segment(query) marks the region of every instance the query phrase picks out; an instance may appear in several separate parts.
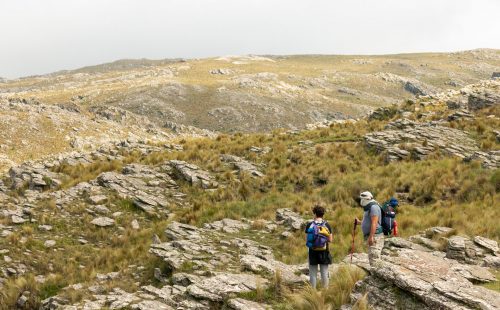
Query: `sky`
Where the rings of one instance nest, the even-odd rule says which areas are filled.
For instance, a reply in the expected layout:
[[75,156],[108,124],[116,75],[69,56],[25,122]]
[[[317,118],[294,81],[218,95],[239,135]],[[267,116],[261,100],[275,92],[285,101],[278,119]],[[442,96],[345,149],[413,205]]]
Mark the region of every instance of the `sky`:
[[127,58],[198,58],[231,55],[258,54],[382,54],[416,52],[443,52],[482,48],[500,48],[500,0],[0,0],[0,76],[9,78],[48,73],[64,69],[72,69]]

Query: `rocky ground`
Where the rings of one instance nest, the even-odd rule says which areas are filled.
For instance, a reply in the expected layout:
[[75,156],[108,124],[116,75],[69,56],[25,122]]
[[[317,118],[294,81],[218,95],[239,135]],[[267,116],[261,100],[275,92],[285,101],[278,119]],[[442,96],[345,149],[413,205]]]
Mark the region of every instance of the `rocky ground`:
[[[397,237],[386,239],[385,246],[382,252],[381,260],[373,268],[369,267],[367,256],[363,254],[355,256],[354,263],[370,273],[364,280],[357,283],[352,294],[353,303],[358,300],[367,292],[369,303],[373,309],[498,309],[500,305],[500,294],[475,284],[497,281],[495,275],[491,273],[488,267],[499,268],[500,259],[498,245],[496,241],[477,236],[471,239],[466,237],[453,235],[453,230],[446,227],[435,227],[427,230],[420,235],[412,236],[407,240]],[[342,309],[352,309],[349,305]]]
[[[381,177],[422,162],[431,169],[442,164],[460,168],[451,179],[446,179],[446,194],[426,187],[433,182],[424,180],[422,185],[394,180],[392,193],[410,206],[419,194],[422,198],[421,210],[447,210],[441,205],[425,205],[439,199],[451,206],[459,199],[462,207],[478,203],[478,218],[489,213],[487,221],[496,219],[495,200],[498,193],[500,82],[496,78],[446,92],[429,94],[434,88],[417,81],[404,79],[404,87],[420,95],[401,104],[377,109],[369,117],[357,120],[324,120],[309,125],[306,131],[289,129],[262,135],[215,135],[210,131],[171,123],[162,127],[155,121],[123,108],[95,106],[81,110],[83,103],[58,105],[4,96],[0,104],[4,142],[0,146],[7,172],[0,177],[0,300],[12,302],[5,307],[52,309],[262,309],[294,307],[283,295],[279,301],[256,296],[283,286],[293,293],[301,290],[307,280],[307,266],[292,259],[294,247],[303,248],[303,229],[313,197],[328,196],[340,219],[350,209],[351,192],[359,192],[358,180],[351,182],[348,176],[365,168]],[[388,239],[378,268],[368,268],[365,254],[355,253],[354,264],[367,271],[367,277],[355,285],[348,310],[366,295],[373,309],[499,309],[500,291],[484,287],[485,283],[495,284],[500,266],[496,227],[483,227],[480,235],[466,236],[446,227],[434,227],[414,236]],[[256,83],[255,79],[278,82],[273,74],[239,72],[242,76],[230,77],[242,87],[270,87],[268,82]],[[215,60],[237,66],[255,62],[276,63],[279,59],[249,57]],[[30,149],[39,154],[37,142],[50,147],[38,158],[13,160]],[[466,169],[479,181],[461,189],[455,184]],[[212,69],[208,74],[218,76],[235,75],[237,68]],[[163,73],[167,79],[189,69],[190,63],[178,62],[186,67]],[[400,83],[402,78],[389,74],[379,74],[380,79]],[[17,133],[15,125],[21,121],[33,125]],[[417,223],[402,212],[408,230]],[[348,261],[331,265],[332,275]],[[323,171],[331,168],[338,177],[333,180]],[[349,236],[351,223],[334,223],[346,227]],[[32,134],[52,127],[38,138]],[[464,224],[449,218],[450,226]],[[342,93],[350,94],[356,91],[343,88]],[[443,219],[430,220],[433,227]],[[313,166],[323,160],[326,166]],[[252,194],[258,202],[251,205]],[[167,89],[179,95],[179,89]],[[452,57],[469,57],[467,53]]]

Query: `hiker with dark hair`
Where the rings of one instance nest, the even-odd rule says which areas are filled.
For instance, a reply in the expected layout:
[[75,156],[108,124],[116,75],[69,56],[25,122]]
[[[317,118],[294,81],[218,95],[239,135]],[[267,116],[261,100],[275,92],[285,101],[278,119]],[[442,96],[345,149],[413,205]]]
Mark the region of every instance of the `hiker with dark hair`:
[[378,203],[374,199],[373,195],[370,192],[366,191],[360,194],[359,199],[359,204],[364,208],[364,213],[362,221],[356,219],[356,223],[361,223],[361,227],[364,238],[367,242],[368,248],[368,256],[370,265],[373,266],[375,260],[379,259],[384,245],[384,237],[382,225],[382,210]]
[[325,212],[325,208],[316,204],[313,209],[314,220],[307,224],[305,231],[306,233],[306,244],[309,249],[309,272],[311,287],[316,288],[318,269],[318,265],[321,276],[322,287],[328,287],[329,279],[328,268],[331,263],[332,265],[332,258],[329,249],[329,243],[331,243],[333,239],[332,230],[331,226],[323,219]]

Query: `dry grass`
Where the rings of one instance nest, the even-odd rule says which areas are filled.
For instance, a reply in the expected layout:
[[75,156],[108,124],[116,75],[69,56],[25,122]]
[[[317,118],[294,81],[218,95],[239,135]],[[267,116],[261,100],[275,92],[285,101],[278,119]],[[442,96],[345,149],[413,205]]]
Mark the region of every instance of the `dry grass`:
[[[319,202],[327,205],[326,218],[334,229],[333,255],[336,261],[343,259],[350,250],[353,217],[361,217],[362,212],[354,200],[361,190],[371,190],[380,202],[398,193],[404,198],[397,219],[402,237],[412,235],[431,226],[448,226],[465,235],[480,235],[500,241],[500,229],[496,220],[500,215],[497,205],[500,191],[500,172],[496,170],[484,170],[478,162],[466,163],[456,159],[437,156],[420,162],[406,161],[387,164],[383,156],[369,152],[359,140],[368,130],[378,130],[384,126],[384,122],[373,121],[347,125],[336,125],[329,128],[301,133],[296,135],[277,130],[270,134],[247,134],[222,135],[215,139],[187,139],[180,141],[186,151],[154,153],[146,156],[133,153],[123,155],[123,160],[115,162],[101,161],[89,165],[56,167],[56,171],[67,174],[63,188],[94,179],[102,172],[120,170],[124,165],[133,162],[151,165],[161,164],[170,159],[186,160],[212,172],[224,187],[212,193],[179,182],[180,190],[186,193],[192,208],[172,210],[177,220],[198,225],[227,217],[237,219],[245,217],[254,220],[253,229],[263,228],[264,220],[274,219],[276,209],[287,207],[310,219],[312,204]],[[18,281],[10,280],[5,283],[0,303],[12,308],[19,295],[25,290],[33,291],[33,303],[44,297],[61,294],[74,302],[85,296],[61,288],[70,284],[93,282],[97,273],[123,272],[119,281],[132,289],[136,281],[143,285],[153,282],[153,269],[162,263],[147,254],[151,236],[155,234],[161,235],[169,221],[149,217],[130,208],[129,203],[111,197],[107,206],[113,212],[120,211],[125,212],[116,224],[124,229],[97,229],[88,223],[93,218],[85,212],[85,204],[76,204],[64,210],[73,216],[63,219],[53,200],[49,200],[39,204],[37,211],[37,225],[27,224],[7,238],[0,239],[0,247],[11,249],[9,256],[26,264],[38,274],[55,276],[42,285],[35,283],[30,273]],[[277,309],[326,309],[348,302],[348,292],[360,275],[348,270],[340,270],[328,289],[321,291],[308,289],[287,300],[287,289],[277,276],[271,287],[246,297],[275,303]],[[277,258],[287,263],[304,263],[307,258],[303,232],[297,231],[285,242],[271,238],[260,240],[273,248]],[[219,154],[231,154],[244,157],[261,166],[266,176],[260,179],[247,176],[239,177],[219,160]],[[58,250],[45,250],[42,240],[56,237]],[[249,152],[250,146],[271,147],[271,153],[259,155]],[[37,231],[38,224],[52,225],[54,230],[48,233]],[[130,228],[130,223],[135,217],[139,220],[141,229],[136,231]],[[365,249],[359,234],[355,244],[358,252]],[[495,123],[484,121],[484,133],[491,131]],[[142,272],[128,267],[140,263],[146,268]],[[83,246],[76,241],[82,236],[91,243]],[[290,308],[292,298],[297,304],[297,308]],[[30,259],[26,259],[25,250],[31,251]],[[309,139],[313,145],[298,143]],[[358,309],[367,309],[361,300]],[[134,279],[134,273],[138,273],[140,278]]]
[[[356,282],[362,279],[365,275],[363,271],[359,268],[345,265],[338,268],[338,269],[330,278],[330,284],[328,288],[324,288],[320,290],[313,289],[311,286],[307,286],[300,292],[289,295],[289,299],[293,308],[299,310],[307,310],[311,309],[318,310],[329,310],[340,309],[341,306],[350,302],[350,294]],[[365,309],[360,304],[358,309]]]

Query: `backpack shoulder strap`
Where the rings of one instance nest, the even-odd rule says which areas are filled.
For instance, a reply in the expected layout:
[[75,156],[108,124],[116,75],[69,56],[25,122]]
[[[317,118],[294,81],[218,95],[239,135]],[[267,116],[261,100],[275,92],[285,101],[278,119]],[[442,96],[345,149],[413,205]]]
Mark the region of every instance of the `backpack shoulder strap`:
[[365,207],[367,209],[369,217],[370,215],[371,217],[371,206],[376,205],[380,208],[381,212],[381,216],[383,217],[385,213],[384,209],[382,207],[378,202],[375,201],[370,203]]

